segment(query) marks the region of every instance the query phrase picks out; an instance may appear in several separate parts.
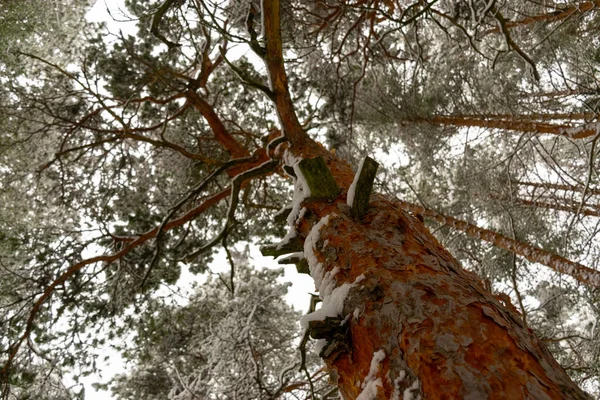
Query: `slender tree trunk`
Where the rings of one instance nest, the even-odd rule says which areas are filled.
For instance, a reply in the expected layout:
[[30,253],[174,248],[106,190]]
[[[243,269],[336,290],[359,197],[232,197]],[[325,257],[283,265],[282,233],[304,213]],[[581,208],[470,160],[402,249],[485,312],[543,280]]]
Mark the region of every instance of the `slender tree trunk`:
[[517,181],[513,181],[513,183],[523,186],[528,186],[534,188],[534,189],[539,188],[549,191],[558,191],[571,192],[586,193],[594,195],[600,195],[600,189],[594,188],[587,188],[583,186],[570,185],[545,182],[535,182]]
[[[565,20],[566,19],[582,13],[588,12],[600,6],[600,0],[595,0],[591,1],[577,2],[576,3],[560,8],[553,12],[525,17],[522,19],[514,21],[507,21],[506,28],[511,28],[533,24],[543,22],[548,23]],[[485,33],[499,32],[498,28],[489,30]]]
[[596,204],[584,204],[585,207],[580,207],[579,204],[574,204],[573,200],[562,200],[557,198],[540,200],[534,199],[526,199],[513,197],[512,199],[507,197],[497,196],[490,196],[490,198],[498,199],[530,207],[569,212],[567,213],[577,214],[585,216],[589,216],[600,217],[600,206]]
[[554,124],[542,121],[551,120],[548,116],[541,121],[524,119],[515,117],[507,118],[494,118],[470,116],[465,116],[439,115],[430,117],[412,117],[406,118],[406,122],[423,122],[433,124],[449,125],[463,127],[476,127],[492,129],[501,129],[509,131],[522,132],[540,134],[550,134],[564,136],[573,139],[581,139],[595,136],[600,126],[598,122],[573,121],[581,124],[577,126],[571,126],[567,124]]
[[584,265],[570,260],[559,255],[537,247],[524,242],[518,241],[490,230],[478,227],[465,221],[441,214],[433,210],[427,209],[421,206],[400,200],[394,202],[401,208],[407,211],[429,217],[440,223],[461,231],[474,238],[491,243],[495,246],[509,251],[513,253],[524,257],[532,262],[548,266],[555,271],[570,276],[583,284],[595,287],[600,287],[600,271],[588,267]]

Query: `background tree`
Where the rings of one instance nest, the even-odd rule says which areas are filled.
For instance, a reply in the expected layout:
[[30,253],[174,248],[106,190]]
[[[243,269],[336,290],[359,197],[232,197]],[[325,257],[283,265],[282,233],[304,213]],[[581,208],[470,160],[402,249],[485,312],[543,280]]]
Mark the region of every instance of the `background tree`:
[[[291,1],[282,6],[283,53],[262,25],[260,6],[251,2],[127,2],[139,25],[137,38],[108,33],[102,26],[70,63],[28,52],[31,82],[13,86],[3,102],[2,193],[3,376],[6,384],[18,374],[14,366],[93,367],[93,351],[105,326],[115,336],[129,330],[115,321],[127,310],[144,311],[159,287],[175,285],[183,269],[203,273],[215,245],[285,236],[272,216],[289,198],[289,184],[277,158],[278,125],[300,153],[303,145],[315,155],[324,153],[310,145],[303,132],[325,139],[340,154],[355,162],[361,153],[387,150],[392,156],[375,189],[403,199],[394,205],[422,215],[443,244],[481,277],[489,290],[508,294],[521,312],[521,318],[547,341],[560,361],[587,390],[597,390],[596,301],[597,174],[595,121],[597,13],[593,1],[568,4],[457,2],[324,1],[309,5]],[[251,59],[234,57],[231,51],[243,45],[267,60],[267,73]],[[566,316],[567,303],[586,322],[576,325],[573,310]],[[59,321],[70,328],[63,332],[49,329]],[[352,173],[346,168],[341,179],[347,186]],[[539,279],[548,264],[556,273]],[[280,53],[286,56],[289,75],[285,75]]]
[[[192,399],[199,397],[256,399],[288,396],[307,397],[311,390],[305,376],[299,373],[299,365],[294,344],[298,342],[300,313],[290,308],[282,299],[289,285],[278,282],[283,270],[253,270],[247,264],[248,253],[233,252],[236,278],[225,275],[209,279],[205,284],[196,288],[187,305],[181,306],[170,306],[155,300],[150,301],[145,312],[136,317],[137,333],[134,344],[124,352],[136,365],[131,374],[118,377],[113,380],[112,391],[119,399],[162,398]],[[317,393],[333,390],[325,382],[325,373],[315,364],[309,369],[320,378],[314,379],[313,390]],[[311,363],[316,361],[312,356]]]

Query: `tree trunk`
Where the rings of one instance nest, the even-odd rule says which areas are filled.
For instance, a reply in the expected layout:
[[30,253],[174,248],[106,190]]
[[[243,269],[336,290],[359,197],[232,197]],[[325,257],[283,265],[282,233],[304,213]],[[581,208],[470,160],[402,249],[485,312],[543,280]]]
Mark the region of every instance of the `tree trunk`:
[[[323,339],[320,353],[329,368],[331,376],[345,399],[412,399],[418,397],[430,399],[590,399],[568,376],[533,332],[524,325],[512,303],[502,304],[498,298],[486,291],[476,275],[463,269],[423,225],[420,221],[381,196],[373,196],[367,213],[356,219],[346,197],[354,175],[349,165],[338,159],[312,140],[299,124],[289,92],[283,60],[278,0],[264,0],[262,4],[263,25],[266,42],[265,60],[270,80],[271,98],[275,104],[284,135],[290,144],[279,145],[273,155],[283,159],[297,177],[294,204],[288,221],[292,231],[286,238],[304,241],[303,252],[323,302],[322,308],[302,319],[312,336]],[[331,184],[326,168],[307,177],[301,160],[323,156],[335,183]],[[309,193],[326,193],[327,199],[311,198]]]
[[[345,399],[417,398],[418,394],[427,399],[586,399],[591,398],[575,385],[532,331],[523,324],[521,316],[511,304],[502,304],[501,299],[486,291],[476,275],[463,269],[432,235],[420,221],[380,196],[372,196],[368,213],[360,220],[353,219],[343,191],[333,203],[309,198],[300,205],[307,210],[298,213],[301,217],[291,221],[298,236],[304,239],[304,253],[323,302],[323,307],[303,320],[313,336],[324,338],[321,354]],[[346,168],[342,162],[330,160],[329,165],[340,186],[348,187]]]
[[[579,2],[567,6],[565,3],[564,8],[558,8],[553,12],[543,14],[528,16],[522,19],[514,21],[506,21],[506,28],[511,28],[544,22],[547,23],[555,22],[564,20],[578,14],[582,14],[600,6],[600,0],[594,0],[592,1]],[[500,28],[495,28],[486,32],[486,34],[493,32],[500,33]]]
[[600,287],[600,272],[594,269],[551,252],[524,242],[519,241],[490,230],[482,228],[462,220],[447,216],[421,206],[400,200],[397,200],[393,203],[404,210],[430,218],[442,224],[463,232],[470,236],[492,244],[496,247],[501,248],[523,257],[534,263],[539,263],[548,267],[559,273],[570,276],[582,284],[594,287]]

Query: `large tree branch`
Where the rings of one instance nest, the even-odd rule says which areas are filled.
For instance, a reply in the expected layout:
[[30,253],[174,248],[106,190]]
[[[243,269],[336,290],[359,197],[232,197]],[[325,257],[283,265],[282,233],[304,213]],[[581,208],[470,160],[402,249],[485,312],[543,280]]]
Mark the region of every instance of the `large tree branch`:
[[272,92],[278,115],[285,135],[293,146],[297,146],[302,147],[308,143],[313,142],[304,130],[301,125],[296,114],[294,105],[289,91],[289,87],[284,65],[283,51],[280,24],[280,4],[279,0],[264,0],[262,9],[263,15],[263,25],[266,42],[266,51],[264,56],[264,60],[267,68],[270,81],[270,88]]
[[226,128],[225,126],[210,104],[205,100],[194,90],[189,89],[186,93],[186,96],[188,100],[203,116],[211,128],[217,140],[227,151],[234,158],[246,157],[250,154],[248,150],[237,141]]

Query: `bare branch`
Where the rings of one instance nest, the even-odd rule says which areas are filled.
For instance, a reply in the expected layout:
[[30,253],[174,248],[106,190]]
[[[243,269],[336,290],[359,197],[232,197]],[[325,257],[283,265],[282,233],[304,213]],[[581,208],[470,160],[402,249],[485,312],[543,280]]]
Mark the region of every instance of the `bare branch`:
[[159,26],[161,21],[168,9],[178,2],[180,0],[166,0],[158,9],[153,16],[152,21],[150,32],[168,46],[169,49],[176,47],[180,47],[181,45],[168,40],[165,36],[161,34],[159,30]]
[[499,10],[495,9],[495,7],[492,7],[491,11],[498,23],[501,32],[504,36],[508,48],[514,50],[531,68],[532,74],[536,81],[540,81],[540,75],[538,71],[534,61],[519,47],[513,39],[509,31],[506,26],[507,21],[502,15]]

